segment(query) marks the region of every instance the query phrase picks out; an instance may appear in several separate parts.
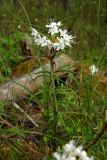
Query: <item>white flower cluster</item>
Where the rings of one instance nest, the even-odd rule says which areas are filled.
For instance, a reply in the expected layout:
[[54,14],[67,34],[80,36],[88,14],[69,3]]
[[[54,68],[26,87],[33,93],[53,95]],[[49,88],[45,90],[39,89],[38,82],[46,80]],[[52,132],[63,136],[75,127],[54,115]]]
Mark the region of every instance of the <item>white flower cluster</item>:
[[42,47],[47,47],[50,51],[52,48],[56,51],[62,50],[66,48],[67,47],[71,47],[72,42],[73,44],[73,38],[75,38],[71,35],[67,33],[69,32],[67,30],[63,30],[59,27],[62,26],[61,22],[52,22],[48,25],[46,25],[46,28],[50,29],[48,31],[48,32],[50,35],[50,40],[49,38],[45,36],[41,36],[41,35],[36,29],[32,28],[31,28],[33,39],[34,37],[34,42],[38,45]]
[[62,152],[60,149],[58,152],[53,153],[53,157],[57,160],[93,160],[94,158],[93,157],[89,158],[87,155],[86,151],[84,151],[82,146],[78,146],[78,148],[75,144],[74,141],[71,140],[67,145],[66,143],[63,147],[63,148]]

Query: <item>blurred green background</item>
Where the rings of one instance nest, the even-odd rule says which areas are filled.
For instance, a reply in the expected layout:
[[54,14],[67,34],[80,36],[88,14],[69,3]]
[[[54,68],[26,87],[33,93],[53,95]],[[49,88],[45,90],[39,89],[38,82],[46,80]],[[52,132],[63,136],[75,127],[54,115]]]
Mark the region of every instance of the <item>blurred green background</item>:
[[[102,71],[103,69],[107,75],[107,9],[107,0],[0,0],[0,82],[4,83],[10,79],[12,75],[12,69],[18,65],[25,60],[21,54],[21,49],[19,43],[26,35],[30,37],[30,27],[33,27],[43,34],[47,34],[45,26],[50,20],[61,21],[63,24],[73,36],[75,36],[73,47],[65,51],[65,53],[70,55],[76,60],[84,64],[94,64]],[[58,107],[61,109],[59,118],[64,131],[72,138],[73,134],[76,138],[80,137],[81,141],[84,140],[84,144],[92,141],[97,132],[103,126],[104,116],[105,111],[107,107],[107,89],[105,95],[101,96],[95,101],[93,95],[96,93],[98,82],[91,83],[91,77],[85,77],[83,80],[84,87],[82,92],[83,100],[80,96],[80,100],[77,94],[81,86],[81,81],[79,81],[77,75],[77,80],[74,76],[74,88],[72,90],[68,85],[68,89],[63,85],[59,87],[57,92],[59,96],[57,103]],[[107,136],[105,135],[102,140],[95,145],[90,152],[93,155],[99,159],[97,160],[106,160],[107,158],[106,147],[107,149]],[[35,99],[37,98],[39,103],[40,101],[45,107],[48,103],[49,91],[44,87],[36,94],[39,95],[39,93],[41,97],[34,95]],[[14,111],[7,112],[6,117],[10,115],[10,120],[14,122],[14,126],[19,126],[13,107],[10,108]],[[17,152],[16,147],[11,153],[12,159],[18,159],[14,152]],[[42,52],[38,48],[34,48],[35,55]],[[0,105],[2,111],[0,113],[4,115],[4,106],[2,102]],[[15,130],[13,130],[13,134],[16,131],[20,134],[20,130]],[[65,120],[65,115],[67,116],[68,120]],[[104,88],[106,88],[107,84],[104,84]],[[4,135],[8,132],[3,132]],[[8,144],[8,137],[6,140]],[[2,130],[2,124],[1,126],[1,132]],[[2,144],[0,149],[2,149]],[[75,87],[76,83],[77,87]],[[11,135],[11,129],[10,132]]]

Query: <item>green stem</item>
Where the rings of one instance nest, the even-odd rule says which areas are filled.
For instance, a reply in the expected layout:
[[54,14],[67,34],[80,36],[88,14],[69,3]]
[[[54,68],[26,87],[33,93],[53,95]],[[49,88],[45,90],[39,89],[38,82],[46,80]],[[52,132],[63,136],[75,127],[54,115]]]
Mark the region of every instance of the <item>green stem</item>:
[[[56,99],[55,86],[54,70],[54,58],[50,59],[50,65],[51,71],[50,69],[51,75],[51,80],[52,90],[51,88],[52,94],[51,92],[52,99],[53,113],[53,123],[54,135],[56,138],[57,132],[57,112]],[[57,145],[55,140],[54,143],[53,149],[56,149],[56,145]]]

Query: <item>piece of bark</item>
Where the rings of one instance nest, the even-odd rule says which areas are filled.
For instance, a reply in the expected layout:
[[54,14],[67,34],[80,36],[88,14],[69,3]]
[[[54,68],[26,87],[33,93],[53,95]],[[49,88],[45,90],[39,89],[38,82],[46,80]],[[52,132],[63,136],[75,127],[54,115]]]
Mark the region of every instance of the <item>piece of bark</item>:
[[[35,91],[39,91],[38,90],[43,84],[45,79],[45,82],[48,82],[50,79],[49,75],[50,70],[50,63],[46,63],[48,64],[44,64],[43,67],[40,67],[31,72],[26,74],[7,83],[0,86],[0,101],[17,101],[21,100],[31,93]],[[56,75],[60,77],[61,76],[69,72],[70,71],[74,70],[74,62],[69,56],[65,55],[61,55],[61,56],[55,58],[56,70]],[[44,75],[47,71],[48,75],[49,76],[44,76]],[[57,71],[60,70],[62,71]]]

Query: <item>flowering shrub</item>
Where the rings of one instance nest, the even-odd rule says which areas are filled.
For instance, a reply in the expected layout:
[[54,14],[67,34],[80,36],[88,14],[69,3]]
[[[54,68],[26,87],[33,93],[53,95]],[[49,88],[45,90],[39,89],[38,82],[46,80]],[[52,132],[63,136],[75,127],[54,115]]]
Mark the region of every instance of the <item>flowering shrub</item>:
[[57,160],[93,160],[94,158],[93,157],[89,158],[87,155],[86,151],[84,151],[82,146],[76,146],[73,140],[72,139],[69,143],[64,145],[62,150],[60,150],[57,152],[53,153],[53,157]]
[[47,47],[49,50],[54,49],[56,51],[62,50],[66,48],[67,47],[71,47],[71,46],[73,42],[73,36],[70,34],[68,32],[65,28],[64,30],[60,27],[62,26],[61,22],[51,22],[50,24],[46,25],[46,28],[48,28],[48,32],[50,36],[50,38],[47,37],[38,32],[36,29],[32,28],[31,28],[33,39],[34,37],[34,42],[38,45],[42,47]]

